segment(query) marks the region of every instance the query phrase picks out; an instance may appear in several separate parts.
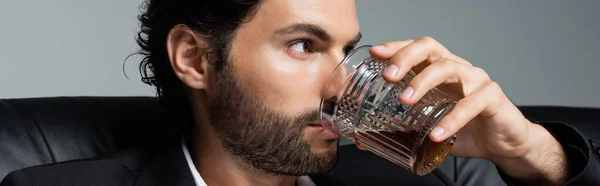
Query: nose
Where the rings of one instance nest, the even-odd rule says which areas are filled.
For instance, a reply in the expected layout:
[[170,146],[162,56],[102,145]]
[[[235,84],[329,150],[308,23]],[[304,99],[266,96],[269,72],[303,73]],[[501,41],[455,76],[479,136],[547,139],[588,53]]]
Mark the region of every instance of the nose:
[[327,85],[324,91],[324,96],[325,100],[331,100],[334,98],[339,98],[343,92],[343,90],[345,87],[345,82],[346,78],[349,74],[350,73],[346,66],[342,64],[341,66],[336,67],[336,69],[331,75],[328,80]]
[[333,114],[335,105],[337,104],[342,97],[341,97],[346,87],[348,77],[352,71],[348,66],[344,64],[344,57],[343,56],[339,57],[334,57],[337,59],[336,66],[334,70],[329,77],[329,78],[323,91],[323,102],[321,106],[322,113],[322,117],[332,116]]

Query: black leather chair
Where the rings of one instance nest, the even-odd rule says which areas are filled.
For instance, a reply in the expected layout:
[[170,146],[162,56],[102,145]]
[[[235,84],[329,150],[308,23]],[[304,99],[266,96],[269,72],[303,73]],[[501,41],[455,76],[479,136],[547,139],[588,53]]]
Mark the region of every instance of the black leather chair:
[[[40,98],[6,99],[0,100],[0,180],[11,171],[31,166],[106,155],[121,150],[152,145],[158,143],[163,139],[176,135],[174,128],[166,119],[161,117],[165,115],[155,98],[145,97],[56,97],[54,98]],[[352,145],[340,147],[340,160],[338,166],[331,174],[339,179],[345,180],[360,185],[361,181],[377,179],[384,183],[392,183],[406,178],[397,176],[404,170],[370,153],[358,150]],[[586,108],[551,107],[519,107],[528,118],[537,121],[549,120],[570,123],[578,123],[577,128],[596,141],[600,143],[600,128],[596,126],[600,113],[600,109]],[[466,159],[449,157],[440,168],[460,185],[504,185],[497,175],[494,165],[487,161],[475,159]]]

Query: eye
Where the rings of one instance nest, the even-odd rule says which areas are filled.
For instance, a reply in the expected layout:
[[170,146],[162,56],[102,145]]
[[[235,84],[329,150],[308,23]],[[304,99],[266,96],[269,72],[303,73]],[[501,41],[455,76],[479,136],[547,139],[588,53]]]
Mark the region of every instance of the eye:
[[311,41],[307,40],[300,40],[294,42],[289,45],[289,49],[295,52],[304,53],[310,53],[314,52]]
[[354,51],[355,45],[350,45],[352,46],[346,46],[343,50],[345,56],[346,56],[350,53],[348,52],[351,52],[353,49]]

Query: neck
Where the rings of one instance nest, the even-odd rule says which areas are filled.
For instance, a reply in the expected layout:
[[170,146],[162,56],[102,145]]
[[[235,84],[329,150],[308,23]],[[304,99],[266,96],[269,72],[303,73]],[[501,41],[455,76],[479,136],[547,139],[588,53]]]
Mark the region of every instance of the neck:
[[216,132],[206,119],[199,119],[207,117],[197,117],[197,122],[193,131],[191,147],[192,158],[195,166],[207,185],[216,186],[232,185],[249,186],[257,185],[266,186],[294,186],[297,177],[293,176],[284,176],[271,174],[262,170],[258,170],[226,151],[221,142]]

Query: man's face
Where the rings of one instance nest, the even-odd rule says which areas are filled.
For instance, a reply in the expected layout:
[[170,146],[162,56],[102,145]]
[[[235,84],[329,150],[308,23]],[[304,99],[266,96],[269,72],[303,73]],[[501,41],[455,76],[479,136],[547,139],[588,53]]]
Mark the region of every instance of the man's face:
[[264,0],[251,19],[241,25],[231,44],[230,60],[217,76],[216,91],[207,93],[209,113],[213,124],[219,133],[225,148],[245,162],[255,167],[271,173],[290,175],[302,175],[326,171],[332,167],[335,162],[338,138],[329,134],[317,124],[319,117],[319,106],[323,90],[331,72],[344,57],[346,52],[355,45],[359,36],[359,28],[356,16],[354,0]]

